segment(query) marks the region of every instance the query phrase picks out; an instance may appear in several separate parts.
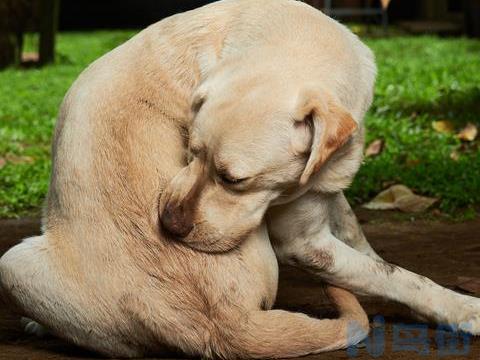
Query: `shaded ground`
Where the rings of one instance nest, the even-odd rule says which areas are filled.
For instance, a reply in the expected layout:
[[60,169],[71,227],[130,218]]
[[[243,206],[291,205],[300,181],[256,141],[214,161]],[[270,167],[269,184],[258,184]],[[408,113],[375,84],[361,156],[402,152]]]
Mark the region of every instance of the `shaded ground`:
[[[376,250],[386,259],[419,273],[426,275],[445,286],[455,288],[458,276],[480,276],[480,219],[464,223],[452,224],[428,222],[390,222],[374,223],[370,213],[360,213],[360,218],[364,223],[365,232]],[[467,341],[467,348],[463,347],[464,339],[447,332],[438,331],[432,326],[428,331],[422,327],[413,332],[405,330],[405,324],[415,324],[408,316],[408,310],[399,305],[372,299],[361,299],[371,318],[380,313],[386,320],[385,326],[377,324],[373,326],[377,336],[376,347],[362,347],[354,350],[356,355],[342,351],[309,357],[305,359],[370,359],[375,354],[383,354],[383,359],[480,359],[480,339],[471,339]],[[2,307],[0,311],[0,359],[91,359],[97,356],[56,339],[38,339],[25,335],[21,329],[17,317]],[[325,303],[321,289],[321,285],[300,271],[290,268],[282,268],[277,307],[287,309],[300,311],[319,316],[331,315],[331,307]],[[0,220],[0,255],[22,238],[39,232],[39,221],[34,219]],[[395,347],[405,347],[407,342],[415,350],[423,350],[426,354],[420,354],[413,350],[399,350]],[[454,354],[447,355],[449,340],[458,340],[458,345],[452,344]],[[395,341],[394,329],[401,332]],[[409,336],[416,338],[412,341],[405,340]],[[383,333],[385,341],[378,341]]]

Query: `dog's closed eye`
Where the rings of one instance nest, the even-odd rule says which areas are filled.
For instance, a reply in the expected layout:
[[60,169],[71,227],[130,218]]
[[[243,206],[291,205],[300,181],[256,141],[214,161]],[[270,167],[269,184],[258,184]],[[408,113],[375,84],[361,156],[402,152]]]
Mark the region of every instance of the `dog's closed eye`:
[[233,177],[227,173],[223,172],[219,173],[218,172],[218,177],[221,181],[222,183],[230,185],[233,185],[241,183],[248,179],[249,178],[237,178]]

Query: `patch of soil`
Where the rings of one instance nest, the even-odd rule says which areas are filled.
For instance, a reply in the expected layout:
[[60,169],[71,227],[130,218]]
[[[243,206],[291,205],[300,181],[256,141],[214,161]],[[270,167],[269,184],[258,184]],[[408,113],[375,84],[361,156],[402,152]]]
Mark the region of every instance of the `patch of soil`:
[[[439,283],[450,288],[456,288],[458,277],[473,277],[480,276],[480,239],[480,219],[463,223],[443,223],[423,221],[409,222],[391,222],[387,219],[382,222],[373,221],[376,216],[370,214],[359,214],[367,237],[379,254],[387,260],[413,271],[427,276]],[[385,359],[480,359],[480,340],[476,338],[465,339],[452,333],[437,330],[436,326],[427,327],[414,321],[409,315],[409,310],[400,305],[378,299],[362,298],[361,301],[371,318],[374,336],[370,336],[368,345],[354,349],[310,356],[304,359],[371,359],[375,355]],[[98,356],[54,338],[39,339],[25,334],[21,329],[18,317],[3,306],[0,309],[0,359],[94,359]],[[322,289],[322,284],[297,269],[283,266],[280,275],[280,283],[276,307],[306,313],[320,317],[332,316],[332,307],[326,302]],[[36,219],[21,219],[19,220],[0,220],[0,255],[23,238],[40,233],[40,222]]]

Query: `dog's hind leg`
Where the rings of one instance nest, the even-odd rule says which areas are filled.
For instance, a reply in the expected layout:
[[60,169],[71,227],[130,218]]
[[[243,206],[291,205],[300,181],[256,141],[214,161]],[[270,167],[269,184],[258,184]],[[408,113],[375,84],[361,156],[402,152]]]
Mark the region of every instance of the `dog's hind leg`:
[[10,304],[14,305],[14,309],[26,315],[25,309],[34,309],[43,305],[38,303],[35,300],[39,295],[46,300],[50,297],[48,293],[42,295],[42,291],[53,285],[52,273],[48,261],[45,261],[45,255],[48,251],[47,246],[48,246],[46,236],[42,235],[25,239],[20,243],[9,249],[0,259],[0,287],[2,294]]
[[340,315],[339,319],[315,319],[303,314],[279,310],[257,311],[250,312],[236,331],[232,330],[227,338],[223,334],[219,335],[223,341],[219,341],[221,348],[216,350],[216,355],[226,358],[277,358],[294,357],[340,349],[359,343],[368,335],[369,328],[368,319],[366,314],[354,295],[342,289],[327,286],[327,293],[332,301],[338,308]]
[[64,270],[57,267],[48,235],[43,235],[26,239],[6,252],[0,259],[0,288],[2,296],[6,297],[7,303],[11,303],[20,314],[34,320],[27,325],[27,330],[37,333],[46,330],[60,337],[65,338],[74,343],[109,355],[134,357],[142,355],[142,353],[112,334],[107,332],[104,318],[100,315],[104,312],[104,307],[96,307],[88,306],[88,299],[92,298],[92,293],[79,282],[66,276]]

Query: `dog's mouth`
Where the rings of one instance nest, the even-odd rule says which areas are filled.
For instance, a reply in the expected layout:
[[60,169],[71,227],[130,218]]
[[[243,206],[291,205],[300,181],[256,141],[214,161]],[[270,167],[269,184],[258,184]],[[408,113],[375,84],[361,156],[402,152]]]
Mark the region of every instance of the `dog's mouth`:
[[168,242],[187,247],[198,252],[214,254],[220,254],[237,250],[242,242],[250,234],[247,233],[235,238],[228,234],[224,234],[217,230],[206,225],[204,222],[193,223],[193,227],[187,236],[183,237],[171,232],[165,227],[159,224],[160,235]]

